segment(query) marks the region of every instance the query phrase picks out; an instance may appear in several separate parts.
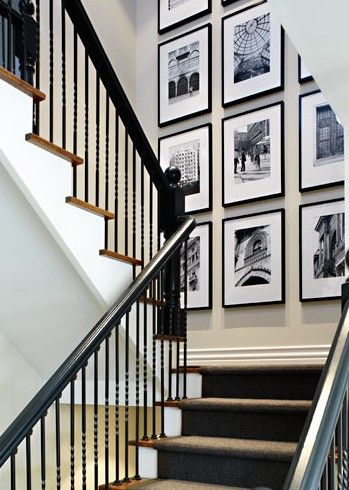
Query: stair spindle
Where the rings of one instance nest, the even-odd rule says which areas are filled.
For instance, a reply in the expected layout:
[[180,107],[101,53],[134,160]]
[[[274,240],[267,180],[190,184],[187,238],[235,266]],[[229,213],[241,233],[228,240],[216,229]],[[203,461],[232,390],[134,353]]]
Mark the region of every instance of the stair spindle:
[[109,487],[109,335],[105,341],[105,401],[104,399],[105,405],[104,409],[105,415],[105,481],[106,489],[110,488]]
[[53,4],[53,0],[49,0],[49,140],[52,144],[54,141],[54,116],[55,118],[54,109],[54,54],[54,15],[53,13],[54,9]]
[[41,462],[41,486],[42,490],[46,490],[46,433],[45,420],[46,414],[41,418],[40,427],[40,440]]
[[118,218],[119,212],[119,205],[118,201],[119,195],[119,188],[118,190],[119,182],[119,117],[117,112],[115,109],[115,193],[114,191],[115,197],[115,204],[114,206],[116,219],[114,221],[114,250],[117,254],[118,250],[119,226],[119,222]]
[[7,5],[7,70],[11,72],[14,71],[13,60],[13,33],[12,12],[12,0],[8,0]]
[[12,452],[10,461],[11,483],[11,490],[16,490],[16,454]]
[[32,470],[31,465],[32,467],[31,448],[31,441],[32,431],[30,434],[26,436],[26,486],[27,486],[26,490],[32,490]]
[[82,459],[82,490],[86,490],[87,486],[87,453],[86,426],[87,428],[86,419],[86,366],[83,366],[81,372],[81,435],[82,451],[81,455]]
[[184,270],[184,282],[183,286],[184,290],[184,339],[185,337],[183,348],[183,399],[187,399],[187,317],[188,295],[188,239],[184,243],[184,262],[183,266]]
[[55,440],[56,446],[56,484],[57,490],[61,490],[61,451],[60,428],[60,401],[58,397],[55,402],[55,432],[56,432],[55,436],[56,436]]
[[[105,209],[109,211],[109,143],[110,121],[110,103],[108,93],[106,93],[106,105],[105,136]],[[108,220],[105,220],[105,249],[108,249],[109,238],[109,225]]]
[[136,388],[136,409],[135,418],[136,416],[135,425],[135,475],[134,479],[138,480],[140,479],[139,470],[139,451],[140,429],[140,409],[139,405],[140,401],[139,397],[140,385],[140,305],[138,300],[136,303]]
[[120,468],[119,464],[120,452],[120,435],[119,437],[120,429],[120,416],[119,399],[120,395],[119,374],[119,332],[120,328],[119,323],[115,329],[115,481],[115,485],[120,484]]
[[62,0],[61,5],[61,35],[62,51],[61,55],[62,59],[62,116],[61,114],[62,120],[62,148],[66,150],[67,125],[67,110],[66,103],[67,105],[66,86],[66,28],[65,5],[65,0]]
[[129,139],[128,132],[125,127],[125,166],[124,170],[125,174],[124,178],[125,188],[124,216],[125,243],[124,248],[126,257],[128,255],[129,241],[129,212],[128,208],[129,200],[129,184],[128,180],[129,160],[128,162],[129,156]]
[[[35,76],[35,88],[40,89],[41,82],[40,78],[41,74],[41,62],[40,64],[41,49],[41,4],[40,0],[36,0],[36,20],[37,24],[36,35],[36,53]],[[36,102],[34,105],[33,118],[33,133],[37,135],[40,133],[40,103]]]
[[85,129],[84,142],[85,150],[84,165],[85,173],[84,182],[85,186],[84,193],[84,200],[89,203],[89,58],[87,49],[85,49],[85,66],[84,70],[85,86]]
[[129,328],[130,326],[129,311],[126,315],[125,338],[125,476],[123,481],[127,484],[130,480],[129,475]]
[[94,354],[94,404],[93,409],[94,417],[93,426],[94,452],[94,490],[98,490],[99,469],[98,464],[98,423],[99,419],[98,414],[98,349]]
[[[78,39],[77,30],[74,25],[73,38],[73,85],[74,97],[73,122],[73,153],[77,156],[78,150]],[[73,196],[77,198],[77,167],[73,165]]]
[[70,384],[70,478],[71,490],[75,489],[75,379],[73,379]]
[[96,156],[95,179],[95,205],[99,208],[100,200],[99,198],[100,194],[100,190],[99,185],[100,187],[100,111],[100,78],[97,71],[96,73]]

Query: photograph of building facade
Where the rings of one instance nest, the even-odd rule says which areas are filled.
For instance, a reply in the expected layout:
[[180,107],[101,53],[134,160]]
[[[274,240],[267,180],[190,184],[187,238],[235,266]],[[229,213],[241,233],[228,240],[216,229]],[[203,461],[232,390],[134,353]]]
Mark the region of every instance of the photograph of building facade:
[[268,73],[270,70],[270,13],[254,18],[242,24],[235,26],[234,33],[234,82],[236,83]]
[[271,284],[271,239],[270,235],[271,229],[271,225],[242,229],[235,231],[235,287],[267,284]]
[[185,195],[192,195],[200,192],[200,140],[195,140],[185,143],[187,144],[181,144],[170,148],[170,165],[176,167],[180,170],[181,174],[180,186],[183,188]]
[[169,102],[173,103],[198,94],[200,89],[200,44],[198,41],[170,52],[168,56],[168,94]]
[[266,119],[241,127],[234,130],[234,149],[235,153],[234,160],[234,177],[235,183],[241,183],[268,178],[270,175],[270,120]]
[[[188,291],[200,291],[200,237],[189,238],[187,245],[187,275]],[[184,292],[185,280],[185,266],[186,268],[185,259],[185,249],[186,248],[182,247],[181,252],[180,262],[181,264],[180,271],[181,291]]]
[[316,245],[316,251],[313,258],[314,262],[314,279],[325,278],[345,276],[345,253],[344,230],[344,213],[320,216],[315,228],[315,229],[318,234],[318,242]]
[[315,109],[316,113],[316,152],[314,162],[314,166],[321,165],[343,160],[344,152],[344,131],[343,127],[338,120],[334,112],[331,108],[329,104],[318,105]]
[[174,9],[192,0],[168,0],[168,9],[169,11]]

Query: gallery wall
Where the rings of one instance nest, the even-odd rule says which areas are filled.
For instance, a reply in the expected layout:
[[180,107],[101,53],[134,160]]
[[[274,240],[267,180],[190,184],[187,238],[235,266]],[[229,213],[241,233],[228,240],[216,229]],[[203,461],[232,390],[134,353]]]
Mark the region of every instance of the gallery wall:
[[[342,186],[299,194],[298,186],[298,98],[301,93],[308,93],[318,88],[314,81],[300,85],[298,81],[298,55],[286,34],[285,43],[285,89],[272,95],[257,98],[226,109],[222,109],[221,78],[221,17],[257,2],[238,1],[224,8],[218,0],[212,1],[212,14],[160,36],[157,32],[157,0],[138,0],[137,39],[137,113],[156,153],[159,138],[211,122],[213,127],[213,147],[212,176],[213,180],[212,211],[196,215],[198,223],[213,221],[213,285],[212,310],[189,311],[189,361],[197,363],[221,361],[226,362],[235,357],[248,359],[265,358],[285,359],[294,358],[318,360],[323,357],[332,339],[340,312],[340,300],[328,300],[300,303],[299,296],[299,205],[314,202],[343,197],[344,190]],[[285,304],[241,307],[226,309],[222,308],[222,219],[271,210],[285,208],[286,236],[286,256],[285,265],[286,291]],[[226,208],[222,208],[222,162],[221,119],[273,103],[284,101],[285,105],[285,197],[266,200]],[[157,45],[207,23],[213,23],[212,71],[212,113],[191,119],[159,129],[157,120],[158,102],[157,71]]]

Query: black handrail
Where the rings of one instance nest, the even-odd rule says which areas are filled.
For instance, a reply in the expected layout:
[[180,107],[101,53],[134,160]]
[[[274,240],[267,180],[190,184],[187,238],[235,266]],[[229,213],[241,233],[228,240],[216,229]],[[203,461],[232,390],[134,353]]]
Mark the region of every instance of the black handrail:
[[138,152],[154,183],[158,190],[167,191],[171,190],[162,170],[150,144],[128,99],[96,32],[80,0],[67,0],[65,3],[65,8],[73,23],[83,44],[87,49],[91,60],[96,68],[97,72],[118,112],[129,135],[135,144]]
[[143,294],[151,283],[163,269],[167,262],[174,254],[187,238],[196,225],[194,217],[185,217],[177,230],[148,264],[121,297],[108,311],[43,387],[3,434],[0,438],[0,467],[6,462],[37,423],[45,414],[48,409],[78,372],[87,362],[121,319],[126,314],[130,311],[132,306]]

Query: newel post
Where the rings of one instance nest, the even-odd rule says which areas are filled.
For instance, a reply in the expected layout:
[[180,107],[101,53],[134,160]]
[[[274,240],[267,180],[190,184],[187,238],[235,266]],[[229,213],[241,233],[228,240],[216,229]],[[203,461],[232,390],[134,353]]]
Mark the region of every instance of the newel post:
[[[183,324],[181,311],[180,298],[181,289],[180,266],[180,250],[177,250],[165,268],[163,279],[165,305],[162,312],[161,333],[165,335],[177,336],[183,334],[181,326]],[[177,167],[171,166],[164,172],[170,185],[170,192],[167,198],[159,200],[160,222],[163,233],[166,240],[170,238],[180,225],[185,212],[185,200],[184,193],[179,184],[181,177],[180,171]]]
[[19,5],[22,21],[22,30],[16,30],[16,54],[20,61],[21,78],[31,84],[33,84],[36,60],[37,56],[38,31],[39,27],[35,19],[34,20],[35,8],[34,3],[30,0],[20,0]]
[[[343,310],[345,305],[349,299],[349,276],[346,280],[346,281],[342,286],[342,312]],[[349,267],[349,249],[346,253],[346,257],[345,258],[347,267]]]

